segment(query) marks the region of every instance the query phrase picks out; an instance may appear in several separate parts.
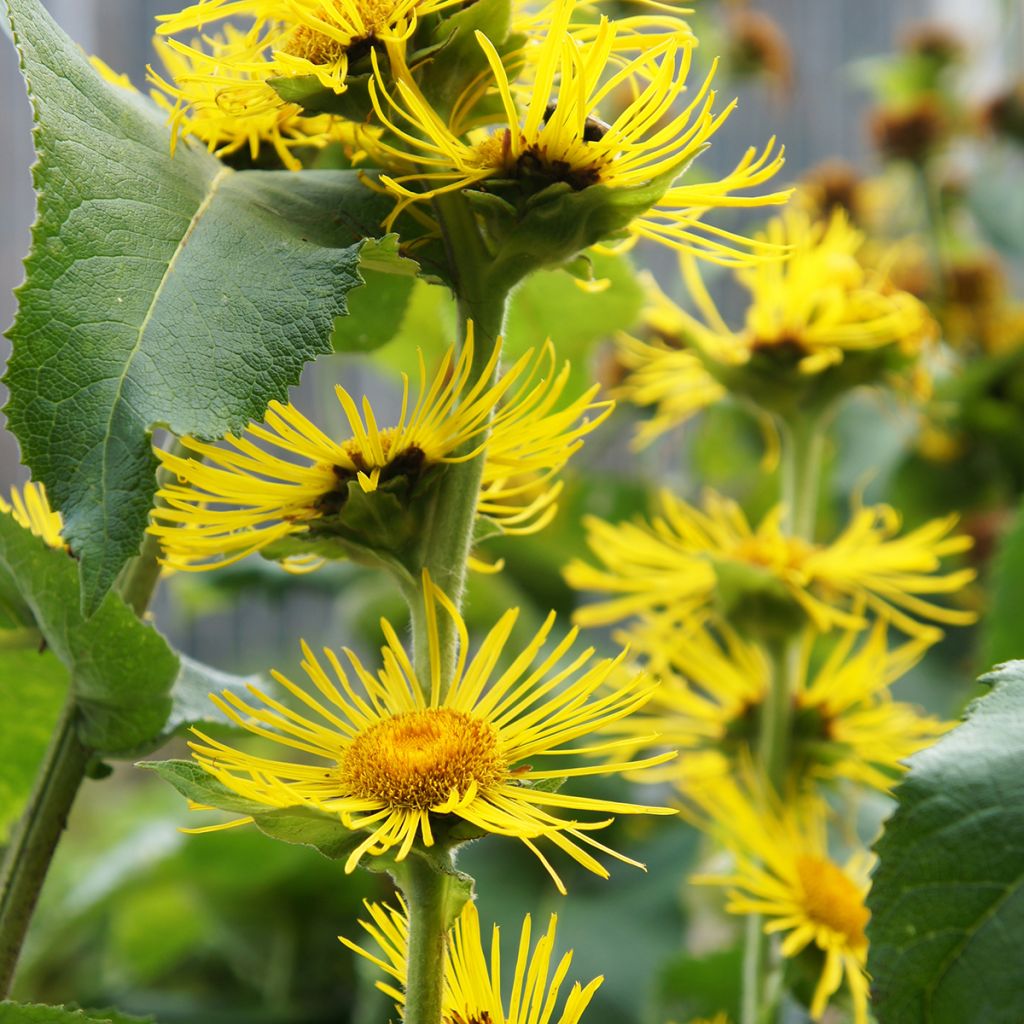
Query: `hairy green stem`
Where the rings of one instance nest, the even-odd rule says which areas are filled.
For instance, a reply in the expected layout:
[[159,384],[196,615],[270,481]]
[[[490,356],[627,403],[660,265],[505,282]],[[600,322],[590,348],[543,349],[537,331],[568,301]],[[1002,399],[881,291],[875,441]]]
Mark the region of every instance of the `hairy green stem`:
[[[826,412],[797,412],[779,423],[782,447],[780,497],[784,512],[783,528],[787,534],[810,542],[814,540],[820,492],[821,474],[829,416]],[[758,752],[764,774],[774,789],[783,799],[790,756],[793,703],[801,667],[800,634],[775,644],[771,651],[772,675],[761,714]],[[743,976],[742,1024],[770,1024],[777,1016],[781,993],[778,982],[779,958],[770,937],[764,934],[762,915],[750,915],[746,925]]]
[[[510,283],[494,280],[489,270],[495,264],[486,247],[474,215],[463,195],[451,194],[435,198],[452,274],[460,321],[460,343],[464,345],[470,321],[473,326],[473,354],[469,381],[478,381],[487,369],[503,326]],[[429,572],[432,580],[458,608],[462,604],[484,461],[482,454],[466,462],[448,465],[421,534],[419,562]],[[454,625],[446,614],[438,615],[442,692],[446,692],[454,670],[457,640]],[[413,621],[414,661],[420,674],[428,666],[422,598],[419,580],[408,596]],[[484,438],[478,435],[468,445],[478,447]],[[421,674],[421,683],[430,677]]]
[[0,875],[0,1000],[9,994],[18,958],[46,875],[92,753],[77,738],[76,711],[73,700],[69,700],[45,757],[27,808],[12,837]]
[[828,417],[827,412],[823,414],[799,413],[780,422],[781,446],[781,502],[784,508],[783,527],[789,535],[813,542],[820,494],[820,479],[826,439],[826,429]]
[[[66,706],[38,774],[26,808],[9,845],[3,852],[3,861],[0,867],[0,1000],[9,993],[16,965],[39,896],[72,806],[94,752],[79,741],[77,734],[77,710],[73,694],[69,694]],[[146,534],[139,555],[126,566],[117,584],[117,591],[139,617],[145,613],[159,577],[159,543],[155,537]]]
[[409,913],[409,934],[406,997],[404,1024],[441,1024],[445,977],[445,959],[449,887],[453,876],[438,870],[424,858],[412,854],[403,864],[401,883]]

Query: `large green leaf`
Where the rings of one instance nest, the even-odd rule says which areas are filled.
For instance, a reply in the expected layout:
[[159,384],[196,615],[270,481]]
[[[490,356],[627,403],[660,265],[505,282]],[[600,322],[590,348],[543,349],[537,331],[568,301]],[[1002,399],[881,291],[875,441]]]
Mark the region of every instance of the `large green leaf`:
[[0,847],[7,841],[10,828],[21,814],[51,735],[54,730],[66,697],[68,678],[67,669],[51,651],[31,650],[0,651],[0,765],[4,766],[0,774]]
[[2,1002],[0,1006],[0,1024],[151,1024],[152,1018],[142,1018],[125,1015],[115,1010],[83,1010],[64,1007],[22,1004],[11,1002]]
[[879,860],[868,901],[871,910],[869,972],[873,978],[875,1011],[881,1024],[960,1024],[976,1021],[988,1024],[1019,1024],[1024,1018],[1024,993],[1018,965],[1024,928],[1024,694],[1024,661],[1005,664],[983,680],[993,684],[993,691],[973,704],[964,723],[910,760],[910,770],[895,792],[898,805],[877,845]]
[[33,172],[40,205],[17,319],[10,335],[15,347],[6,378],[11,394],[7,414],[26,461],[65,516],[65,537],[81,558],[84,607],[94,612],[124,562],[137,552],[155,486],[148,432],[155,425],[212,439],[243,426],[296,383],[305,362],[329,350],[334,318],[345,313],[345,294],[358,283],[359,252],[365,237],[375,235],[392,202],[362,186],[355,171],[234,172],[196,146],[181,145],[172,161],[164,116],[145,99],[104,82],[36,0],[8,0],[10,16],[35,114],[38,161]]
[[168,693],[178,671],[178,660],[163,638],[153,628],[140,621],[116,593],[108,594],[93,617],[86,619],[80,609],[79,577],[76,563],[65,551],[51,548],[6,516],[0,516],[0,571],[10,576],[17,584],[49,648],[69,671],[72,689],[81,714],[81,739],[87,746],[105,753],[131,751],[162,732],[171,704]]

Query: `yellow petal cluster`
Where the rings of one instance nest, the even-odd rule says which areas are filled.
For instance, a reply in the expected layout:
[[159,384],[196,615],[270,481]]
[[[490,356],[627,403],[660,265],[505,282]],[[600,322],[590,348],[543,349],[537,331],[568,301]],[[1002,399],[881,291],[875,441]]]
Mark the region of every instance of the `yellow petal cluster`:
[[[555,1017],[560,991],[573,959],[570,951],[555,961],[557,915],[552,914],[546,931],[531,949],[532,927],[530,914],[523,921],[507,1004],[503,996],[499,927],[493,927],[489,958],[485,951],[476,904],[467,902],[449,935],[445,958],[445,993],[441,1024],[472,1024],[477,1021],[492,1024],[577,1024],[604,978],[595,978],[584,987],[574,981],[559,1017]],[[404,903],[398,908],[368,902],[364,904],[371,920],[359,922],[378,948],[374,953],[344,937],[339,938],[344,945],[385,972],[398,985],[379,981],[376,986],[394,999],[400,1013],[404,1012],[408,968],[409,922]]]
[[[185,458],[158,450],[157,455],[178,481],[166,484],[157,495],[164,504],[153,511],[150,532],[161,539],[166,563],[178,569],[203,570],[230,564],[285,537],[307,533],[311,525],[341,512],[352,480],[367,494],[399,476],[414,484],[432,468],[481,456],[485,459],[478,511],[510,533],[529,533],[541,529],[555,513],[560,486],[555,477],[593,428],[610,412],[611,402],[595,402],[596,386],[562,408],[557,407],[569,377],[568,364],[559,370],[551,343],[523,355],[492,383],[501,351],[498,346],[480,378],[471,381],[473,343],[471,334],[457,359],[450,348],[430,379],[421,355],[419,395],[410,403],[408,376],[404,375],[401,410],[396,425],[382,428],[366,398],[360,404],[340,385],[335,392],[352,435],[336,441],[292,405],[271,401],[264,425],[252,424],[241,437],[228,436],[220,446],[185,438],[182,444],[197,457]],[[302,560],[299,568],[317,564]]]
[[[306,712],[301,714],[253,687],[251,701],[227,690],[213,701],[237,725],[303,756],[299,762],[256,756],[196,730],[191,746],[198,765],[234,792],[269,809],[305,805],[337,816],[347,828],[366,833],[345,863],[351,872],[363,857],[387,854],[401,862],[418,842],[429,849],[437,840],[437,832],[457,817],[480,832],[518,838],[538,857],[563,893],[564,884],[537,844],[542,838],[603,878],[609,874],[590,849],[636,864],[595,840],[590,833],[608,826],[615,814],[673,814],[672,810],[549,790],[549,780],[630,772],[669,760],[672,752],[633,761],[565,766],[577,752],[572,743],[636,712],[649,699],[654,685],[639,674],[608,686],[624,656],[593,662],[593,648],[573,654],[576,630],[547,647],[554,624],[553,612],[521,652],[506,651],[519,610],[504,613],[471,657],[465,624],[449,598],[425,579],[425,617],[429,638],[429,679],[418,676],[394,628],[383,619],[382,669],[374,676],[351,650],[344,651],[354,682],[335,653],[325,648],[323,664],[304,643],[302,667],[309,681],[301,686],[275,671],[274,678]],[[459,655],[450,687],[443,693],[437,614],[450,615],[459,637]],[[614,741],[601,740],[577,751],[587,756],[614,751]],[[606,817],[585,821],[579,817],[596,813]],[[508,668],[496,667],[505,653]],[[215,829],[246,823],[243,819]]]
[[958,518],[954,515],[934,520],[902,534],[900,517],[889,505],[858,507],[843,531],[830,544],[818,543],[791,536],[782,529],[782,508],[776,507],[754,528],[736,502],[708,491],[701,510],[664,490],[660,497],[660,514],[652,519],[612,524],[591,516],[585,519],[588,543],[603,569],[576,558],[566,568],[565,577],[574,588],[608,596],[578,609],[575,620],[585,626],[604,625],[650,611],[665,610],[678,617],[713,605],[721,576],[732,565],[750,569],[781,586],[817,630],[862,629],[868,624],[865,610],[912,636],[934,639],[938,633],[933,623],[964,626],[976,620],[973,612],[941,606],[930,600],[931,595],[956,593],[976,577],[969,567],[941,573],[942,558],[967,551],[972,542],[968,536],[952,534]]

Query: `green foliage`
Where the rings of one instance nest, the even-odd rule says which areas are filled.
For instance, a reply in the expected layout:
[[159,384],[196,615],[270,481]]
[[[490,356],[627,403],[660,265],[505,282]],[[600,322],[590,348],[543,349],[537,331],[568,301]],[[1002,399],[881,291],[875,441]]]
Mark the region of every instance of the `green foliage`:
[[150,1024],[152,1018],[129,1017],[114,1010],[103,1010],[87,1011],[62,1007],[22,1004],[11,1002],[2,1002],[0,1006],[0,1024]]
[[108,593],[95,615],[87,619],[82,615],[77,564],[65,551],[50,548],[7,516],[0,516],[0,570],[16,581],[47,644],[69,672],[71,688],[81,715],[80,738],[85,745],[107,754],[134,750],[161,732],[171,707],[169,692],[178,668],[178,660],[158,632],[141,622],[116,594]]
[[68,671],[53,653],[33,650],[0,651],[0,764],[4,765],[0,777],[0,848],[4,845],[11,827],[20,815],[65,700],[68,682]]
[[1013,524],[1001,540],[995,558],[989,589],[989,606],[982,623],[982,649],[984,653],[983,664],[997,664],[1024,655],[1024,643],[1020,631],[1020,615],[1024,594],[1024,509],[1018,508]]
[[741,987],[738,982],[742,975],[742,946],[701,956],[679,955],[665,964],[658,978],[657,999],[660,1012],[659,1018],[688,1019],[695,1017],[711,1018],[721,1011],[727,1012],[730,1020],[739,1020]]
[[962,1024],[966,1021],[983,1021],[987,1024],[1016,1024],[1024,1018],[1024,994],[1016,968],[1024,919],[1024,752],[1020,740],[1024,711],[1024,662],[1011,662],[983,679],[993,684],[993,692],[973,704],[964,723],[933,746],[912,757],[907,777],[895,792],[898,806],[876,847],[879,860],[868,902],[871,912],[868,972],[872,977],[876,1013],[881,1024]]
[[397,235],[390,235],[379,241],[367,240],[360,253],[360,273],[365,283],[352,291],[347,298],[348,316],[336,319],[331,340],[334,350],[340,352],[370,352],[392,339],[402,323],[419,269],[416,263],[399,255]]
[[211,439],[240,428],[297,381],[304,362],[330,350],[332,322],[346,311],[345,294],[359,283],[358,258],[364,237],[375,235],[392,202],[362,186],[355,171],[233,172],[197,146],[182,145],[171,160],[164,115],[139,97],[104,82],[36,0],[9,0],[11,19],[36,118],[38,216],[16,323],[10,335],[15,347],[6,378],[12,396],[6,410],[26,461],[65,517],[65,536],[81,558],[84,605],[93,613],[121,567],[138,549],[155,485],[148,430],[155,425]]

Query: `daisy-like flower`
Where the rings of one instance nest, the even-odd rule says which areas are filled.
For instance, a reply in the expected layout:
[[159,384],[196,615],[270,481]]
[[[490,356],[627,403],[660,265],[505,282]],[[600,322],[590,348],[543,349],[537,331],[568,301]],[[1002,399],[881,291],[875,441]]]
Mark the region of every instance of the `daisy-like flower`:
[[249,68],[256,54],[250,37],[227,24],[222,35],[209,36],[189,46],[156,38],[155,45],[167,72],[162,73],[149,66],[148,78],[153,87],[151,97],[169,115],[172,154],[179,139],[195,139],[220,158],[246,151],[255,162],[263,147],[270,146],[287,169],[298,170],[302,167],[293,150],[303,147],[320,148],[337,139],[355,149],[359,128],[328,115],[306,116],[299,105],[282,101],[256,66]]
[[605,568],[600,569],[576,559],[567,566],[564,576],[574,588],[611,595],[605,600],[583,606],[575,613],[576,622],[588,626],[606,625],[645,612],[664,610],[677,617],[707,608],[724,596],[723,583],[742,597],[748,588],[774,593],[803,611],[816,630],[862,629],[868,624],[863,608],[911,636],[932,640],[940,633],[932,623],[967,625],[976,620],[973,612],[939,606],[921,595],[954,594],[976,577],[969,567],[941,574],[941,558],[967,551],[972,542],[969,536],[952,534],[957,516],[940,517],[902,535],[899,513],[885,505],[856,508],[843,533],[826,545],[787,535],[781,528],[782,507],[776,507],[754,529],[737,503],[708,491],[702,511],[665,491],[661,492],[661,513],[652,520],[611,524],[592,516],[585,518],[589,546]]
[[[584,987],[574,981],[559,1017],[555,1017],[560,991],[573,959],[570,951],[554,962],[557,915],[551,914],[548,928],[531,950],[532,926],[529,914],[523,922],[506,1013],[502,992],[499,927],[493,926],[489,958],[485,952],[476,905],[470,900],[462,910],[448,937],[445,968],[445,992],[441,1024],[577,1024],[604,978],[598,976]],[[345,937],[339,937],[343,944],[381,969],[397,984],[378,982],[377,987],[396,1001],[396,1007],[403,1017],[408,970],[409,925],[406,909],[365,902],[371,920],[359,922],[380,952],[371,952]]]
[[43,541],[51,548],[62,549],[66,546],[61,534],[63,526],[61,514],[53,510],[50,506],[44,485],[32,482],[28,482],[22,488],[12,487],[10,493],[10,503],[0,496],[0,513],[9,515],[21,526]]
[[[569,744],[637,711],[649,698],[655,685],[639,675],[608,685],[623,656],[591,663],[593,648],[571,656],[576,630],[542,653],[554,623],[553,612],[530,643],[502,671],[496,668],[517,619],[518,609],[506,611],[470,659],[468,635],[460,615],[448,598],[425,577],[425,617],[429,637],[430,679],[419,678],[392,626],[384,620],[383,668],[374,677],[351,651],[344,652],[359,683],[354,687],[336,654],[325,649],[326,669],[305,644],[303,667],[312,685],[300,686],[276,672],[275,679],[313,714],[306,718],[252,687],[252,704],[230,691],[212,698],[220,709],[242,728],[313,757],[316,763],[279,761],[249,754],[199,732],[191,744],[197,764],[234,792],[269,808],[308,806],[337,816],[346,827],[367,833],[345,862],[350,873],[364,856],[386,853],[402,861],[418,842],[425,848],[444,841],[454,819],[460,819],[477,832],[516,837],[538,857],[564,894],[564,885],[535,841],[544,838],[598,876],[607,877],[608,871],[585,847],[637,864],[589,836],[613,820],[578,821],[579,813],[674,814],[668,809],[572,795],[547,789],[550,780],[634,771],[671,759],[674,752],[634,761],[566,766],[566,758],[612,752],[617,743],[605,739],[578,749]],[[456,669],[448,693],[442,693],[437,603],[452,620],[460,641]],[[572,813],[571,821],[557,817],[558,809]],[[244,818],[212,829],[245,823]]]
[[868,1023],[869,984],[865,971],[868,947],[865,931],[870,915],[865,903],[869,883],[868,876],[873,858],[867,851],[857,851],[842,865],[829,857],[825,804],[817,799],[796,800],[785,804],[747,777],[742,785],[730,778],[696,792],[692,798],[696,809],[691,820],[725,846],[735,859],[732,872],[693,878],[695,883],[725,886],[728,892],[727,912],[762,915],[765,933],[784,935],[780,948],[783,957],[792,958],[814,948],[823,959],[810,1007],[811,1018],[819,1021],[836,991],[845,983],[851,999],[856,1024]]
[[[433,468],[485,455],[479,511],[508,533],[528,533],[542,528],[552,517],[560,488],[554,476],[582,444],[582,438],[609,414],[612,402],[594,402],[596,387],[561,409],[555,408],[568,380],[569,365],[557,372],[554,349],[548,341],[538,353],[527,352],[493,384],[489,384],[500,354],[498,347],[480,379],[470,382],[473,346],[471,334],[457,360],[450,349],[430,383],[420,357],[420,394],[410,409],[408,378],[403,373],[403,399],[397,425],[382,429],[365,397],[360,408],[341,386],[335,390],[351,431],[351,438],[335,441],[290,404],[270,402],[265,425],[251,425],[242,437],[228,436],[223,447],[186,438],[182,443],[201,458],[184,458],[158,451],[157,455],[179,481],[163,487],[157,496],[166,504],[153,510],[150,531],[162,540],[165,562],[179,569],[202,570],[227,565],[282,539],[323,528],[329,533],[339,524],[352,480],[367,494],[400,477],[415,487]],[[312,568],[319,563],[300,558],[293,568]]]
[[[657,745],[680,749],[680,759],[646,774],[648,781],[669,780],[685,790],[709,776],[732,773],[757,744],[761,714],[773,681],[773,661],[764,650],[721,622],[712,629],[702,617],[686,624],[664,616],[650,616],[616,636],[662,684],[644,711],[614,728],[623,735],[658,735]],[[804,638],[792,699],[791,774],[797,786],[809,779],[847,779],[887,792],[902,772],[905,759],[935,740],[950,726],[890,697],[889,686],[916,664],[929,644],[915,639],[891,650],[887,647],[885,623],[878,622],[858,647],[859,634],[847,632],[831,649],[821,664],[812,669],[817,637],[808,630]]]
[[682,310],[658,290],[650,290],[651,307],[645,320],[653,339],[647,342],[624,334],[619,341],[621,359],[630,372],[618,390],[620,396],[640,406],[654,406],[654,419],[642,429],[640,440],[643,444],[732,393],[743,395],[768,408],[802,401],[805,392],[817,399],[884,378],[899,384],[908,375],[912,387],[927,390],[917,358],[934,335],[934,325],[925,307],[916,297],[891,285],[883,270],[869,268],[862,259],[864,236],[850,225],[846,211],[835,209],[828,221],[813,221],[806,212],[790,209],[770,223],[761,239],[790,249],[790,258],[736,269],[736,280],[751,296],[742,330],[730,329],[706,289],[692,259],[681,260],[683,275],[701,318]]
[[[622,226],[718,262],[731,264],[781,252],[774,244],[747,239],[704,224],[700,218],[708,208],[724,205],[760,205],[785,202],[788,190],[752,199],[732,196],[735,191],[760,185],[780,169],[783,157],[771,141],[760,155],[751,150],[729,176],[707,184],[671,187],[675,178],[707,145],[733,108],[714,114],[713,69],[680,112],[674,107],[685,91],[693,54],[692,37],[683,29],[643,48],[634,58],[611,60],[617,49],[617,24],[602,16],[596,28],[579,38],[571,30],[577,0],[556,0],[550,6],[550,19],[536,52],[500,56],[491,41],[478,31],[476,38],[487,59],[491,73],[472,83],[445,120],[434,110],[396,53],[391,58],[392,85],[379,70],[370,84],[374,109],[396,141],[381,141],[373,150],[376,159],[397,169],[380,180],[400,198],[394,216],[407,205],[451,190],[488,188],[486,183],[513,182],[531,194],[560,183],[577,193],[598,185],[628,204],[632,212]],[[634,82],[637,94],[609,124],[600,119],[600,106],[616,89]],[[504,116],[498,127],[478,128],[477,102],[494,91],[501,99]],[[514,76],[529,68],[528,88],[519,89]],[[522,114],[516,95],[525,93]]]
[[340,93],[345,90],[350,65],[380,45],[404,47],[422,19],[462,5],[463,0],[273,0],[199,0],[177,13],[158,17],[160,34],[174,34],[199,28],[224,18],[239,17],[252,24],[248,36],[251,52],[232,62],[238,71],[258,74],[260,78],[314,76],[324,87]]

